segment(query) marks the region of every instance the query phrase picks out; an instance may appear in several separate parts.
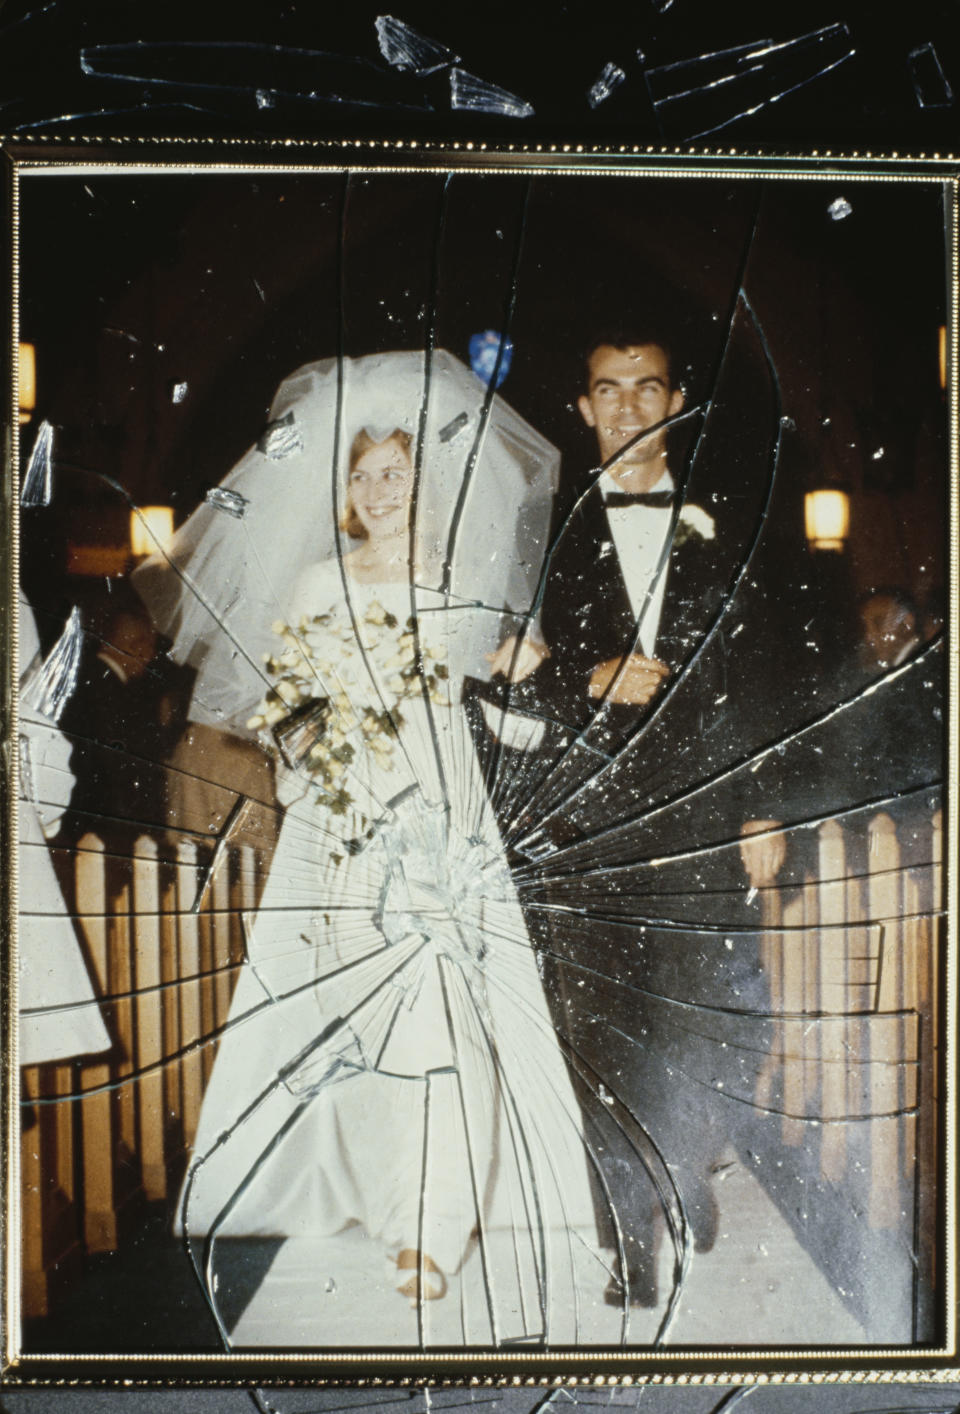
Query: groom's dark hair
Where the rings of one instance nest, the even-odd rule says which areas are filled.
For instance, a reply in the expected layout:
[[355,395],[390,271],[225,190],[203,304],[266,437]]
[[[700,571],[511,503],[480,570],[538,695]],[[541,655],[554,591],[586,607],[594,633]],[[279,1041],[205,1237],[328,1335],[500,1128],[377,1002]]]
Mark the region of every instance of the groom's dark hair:
[[629,348],[653,345],[659,347],[666,356],[671,386],[678,386],[677,370],[678,362],[673,334],[656,317],[628,322],[611,323],[595,329],[583,344],[581,365],[585,380],[589,380],[589,366],[592,355],[602,346],[609,346],[619,351]]

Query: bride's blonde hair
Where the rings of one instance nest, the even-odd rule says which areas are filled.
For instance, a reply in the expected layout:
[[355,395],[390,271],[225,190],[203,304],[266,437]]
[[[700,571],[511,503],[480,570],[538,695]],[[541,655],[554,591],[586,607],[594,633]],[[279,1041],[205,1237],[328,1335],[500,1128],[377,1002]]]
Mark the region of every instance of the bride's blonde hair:
[[[374,438],[363,428],[356,434],[350,448],[348,463],[348,476],[352,473],[361,457],[372,448],[385,442],[396,441],[402,448],[406,456],[410,458],[413,441],[411,434],[398,426],[386,437],[378,440]],[[368,533],[352,505],[348,480],[345,509],[339,526],[351,539],[367,539]]]

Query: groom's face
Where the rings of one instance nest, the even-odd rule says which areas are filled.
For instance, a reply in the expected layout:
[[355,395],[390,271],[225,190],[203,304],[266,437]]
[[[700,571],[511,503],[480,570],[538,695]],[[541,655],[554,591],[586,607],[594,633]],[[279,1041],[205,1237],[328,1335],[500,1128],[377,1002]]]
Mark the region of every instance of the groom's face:
[[600,344],[588,359],[588,390],[578,401],[578,407],[586,423],[596,431],[601,460],[606,464],[624,448],[628,448],[610,469],[614,475],[621,476],[644,469],[652,476],[666,467],[666,432],[663,428],[646,436],[640,435],[680,411],[683,405],[683,393],[672,385],[668,355],[658,344],[647,344],[622,348]]

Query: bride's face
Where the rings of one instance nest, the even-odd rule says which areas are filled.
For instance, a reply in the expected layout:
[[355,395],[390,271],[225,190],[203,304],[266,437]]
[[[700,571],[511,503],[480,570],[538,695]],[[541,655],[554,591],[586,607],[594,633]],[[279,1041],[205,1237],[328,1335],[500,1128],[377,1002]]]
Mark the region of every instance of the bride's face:
[[392,437],[370,447],[357,460],[349,476],[349,492],[351,504],[371,541],[377,541],[404,534],[407,530],[414,475],[413,465],[407,452],[399,440]]

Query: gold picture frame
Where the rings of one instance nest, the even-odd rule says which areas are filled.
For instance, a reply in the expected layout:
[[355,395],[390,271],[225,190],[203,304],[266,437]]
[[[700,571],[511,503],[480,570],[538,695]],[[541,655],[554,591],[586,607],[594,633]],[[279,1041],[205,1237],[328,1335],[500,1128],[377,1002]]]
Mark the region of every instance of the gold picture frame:
[[[21,1382],[603,1382],[950,1376],[956,1353],[956,1042],[958,675],[957,178],[954,158],[391,142],[89,140],[5,145],[9,225],[4,579],[5,743],[5,1379]],[[277,589],[278,655],[260,652],[271,626],[255,587],[287,572],[268,537],[274,521],[299,555],[318,489],[349,642],[404,678],[377,712],[302,685],[291,652],[318,662],[314,628]],[[369,445],[410,466],[412,509],[395,535],[416,565],[408,623],[358,586],[378,583],[378,516],[354,486]],[[620,492],[647,494],[665,469],[671,483],[646,581],[629,592],[630,646],[603,648],[615,608],[593,590],[640,525]],[[434,803],[412,739],[422,696],[446,807],[440,823],[408,798]],[[399,444],[405,369],[412,358],[431,391]],[[264,682],[241,713],[216,644]],[[330,980],[409,949],[360,996]],[[434,649],[429,618],[437,594],[467,622]],[[231,592],[216,554],[234,529],[247,548]],[[417,525],[447,517],[434,580]],[[111,1350],[84,1323],[99,1302],[118,1337]],[[307,489],[329,435],[336,472]],[[399,788],[385,804],[368,771],[390,769]],[[439,471],[449,453],[461,470],[448,506]],[[683,545],[701,564],[681,579],[671,556]],[[349,935],[329,919],[340,908],[363,914]],[[401,1176],[422,1155],[414,1205]],[[311,1040],[302,997],[322,1008]]]

